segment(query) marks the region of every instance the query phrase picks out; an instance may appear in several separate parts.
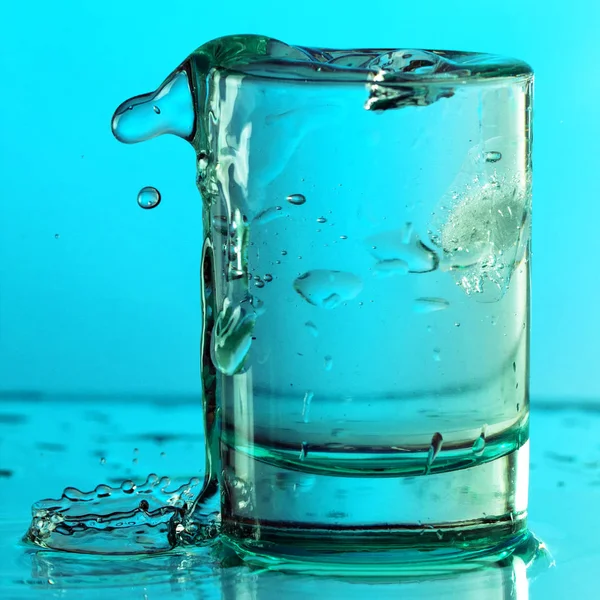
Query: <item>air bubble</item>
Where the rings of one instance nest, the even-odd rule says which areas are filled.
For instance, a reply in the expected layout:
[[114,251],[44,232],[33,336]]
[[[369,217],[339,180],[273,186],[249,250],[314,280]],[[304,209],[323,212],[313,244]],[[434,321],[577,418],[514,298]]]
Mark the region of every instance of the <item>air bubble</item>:
[[290,204],[295,205],[297,206],[302,205],[306,202],[306,199],[304,195],[300,194],[290,194],[286,199]]
[[333,309],[338,307],[343,303],[354,298],[361,292],[363,285],[361,279],[352,273],[347,272],[318,269],[319,270],[308,271],[294,280],[294,289],[302,298],[312,305],[327,309]]

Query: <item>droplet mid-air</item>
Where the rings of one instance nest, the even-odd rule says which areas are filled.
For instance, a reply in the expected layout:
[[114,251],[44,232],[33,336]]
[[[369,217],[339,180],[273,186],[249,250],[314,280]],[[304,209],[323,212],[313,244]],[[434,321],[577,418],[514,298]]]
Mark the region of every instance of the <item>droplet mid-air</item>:
[[146,186],[139,191],[137,198],[137,202],[140,207],[144,209],[151,209],[157,207],[161,200],[161,195],[159,191],[155,188],[150,186]]

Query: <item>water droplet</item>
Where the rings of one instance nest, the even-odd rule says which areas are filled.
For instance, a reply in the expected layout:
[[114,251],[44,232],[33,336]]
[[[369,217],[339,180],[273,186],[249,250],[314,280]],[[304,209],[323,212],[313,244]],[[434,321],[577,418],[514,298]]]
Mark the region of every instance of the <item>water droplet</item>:
[[306,201],[306,199],[304,195],[300,194],[290,194],[286,199],[290,204],[295,205],[303,205]]
[[304,440],[301,445],[301,451],[300,449],[299,459],[300,461],[304,461],[308,453],[308,443]]
[[216,232],[221,235],[226,236],[229,234],[229,225],[228,218],[222,215],[218,215],[213,217],[212,222],[213,227]]
[[161,195],[159,191],[155,188],[150,186],[146,186],[139,191],[137,198],[137,202],[140,207],[144,209],[151,209],[157,207],[161,200]]
[[317,269],[305,273],[296,278],[293,285],[296,292],[310,304],[327,309],[337,308],[343,303],[354,298],[361,292],[363,285],[361,279],[352,273],[332,270]]
[[313,401],[314,393],[311,391],[307,391],[304,396],[303,401],[302,415],[304,423],[309,423],[310,415],[310,410],[312,399]]
[[273,280],[273,276],[271,274],[267,273],[268,274],[265,274],[263,279],[264,279],[265,282],[271,282]]
[[372,256],[378,261],[376,269],[380,271],[386,268],[393,268],[394,264],[398,266],[398,272],[423,273],[435,270],[438,266],[439,259],[436,253],[421,242],[418,235],[413,231],[411,226],[409,231],[403,230],[386,231],[368,238],[366,243]]
[[436,362],[440,362],[441,360],[441,352],[439,348],[434,348],[433,351],[433,360]]
[[[195,115],[193,99],[186,72],[178,71],[169,76],[157,91],[132,98],[121,104],[114,113],[111,126],[113,134],[119,141],[126,143],[134,143],[144,141],[160,135],[170,133],[186,139],[190,138],[194,129]],[[158,100],[162,108],[156,112]]]
[[216,368],[226,375],[232,375],[239,372],[250,349],[257,314],[252,310],[247,310],[246,305],[239,304],[235,307],[229,299],[225,298],[222,309],[217,317],[214,325],[211,352],[211,357]]
[[324,357],[325,369],[327,371],[331,371],[331,370],[333,366],[333,360],[331,356],[328,355]]
[[312,336],[316,338],[319,334],[318,330],[316,326],[313,322],[309,321],[305,322],[305,326],[311,334]]
[[489,163],[495,163],[501,160],[502,156],[501,152],[495,151],[489,151],[484,153],[484,160]]
[[404,260],[398,259],[390,259],[388,260],[384,260],[377,262],[373,271],[374,275],[380,278],[387,277],[393,275],[405,275],[409,273],[409,266]]
[[142,499],[139,504],[139,508],[143,511],[148,511],[149,509],[149,504],[147,500],[143,499]]
[[161,112],[159,107],[155,105],[154,104],[153,109],[156,114],[160,114]]
[[437,432],[433,435],[427,458],[427,461],[425,470],[425,474],[428,474],[430,470],[432,464],[439,453],[442,447],[443,441],[443,437],[441,433]]
[[478,457],[482,455],[484,451],[486,443],[486,427],[484,426],[480,435],[475,441],[473,445],[472,450],[473,454]]
[[136,486],[134,482],[130,480],[125,480],[127,481],[123,481],[121,485],[121,489],[124,493],[128,494],[132,494],[135,490],[137,486]]
[[449,305],[448,301],[442,298],[428,297],[423,297],[416,299],[413,308],[415,312],[421,314],[425,314],[442,310],[446,309]]
[[274,206],[263,210],[257,214],[254,218],[252,222],[255,225],[263,225],[271,222],[277,219],[284,217],[288,215],[285,211],[281,210],[281,206]]

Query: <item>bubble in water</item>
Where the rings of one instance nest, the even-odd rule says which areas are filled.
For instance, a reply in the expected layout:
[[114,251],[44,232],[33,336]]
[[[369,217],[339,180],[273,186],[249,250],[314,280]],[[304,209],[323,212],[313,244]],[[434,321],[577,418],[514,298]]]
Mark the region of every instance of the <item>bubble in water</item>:
[[343,303],[355,298],[361,291],[363,287],[362,280],[353,273],[321,269],[307,272],[296,278],[293,285],[296,292],[310,304],[327,309],[337,308]]
[[443,310],[449,307],[449,302],[443,298],[427,297],[416,298],[413,308],[415,312],[421,314],[425,314],[438,311]]
[[324,357],[325,369],[327,371],[331,371],[331,370],[333,366],[333,360],[331,356],[328,355]]
[[222,215],[218,215],[213,217],[212,221],[212,225],[215,232],[223,236],[227,236],[229,233],[229,222],[227,217]]
[[229,298],[225,298],[222,309],[216,319],[212,338],[211,357],[216,368],[226,375],[232,375],[240,371],[250,349],[256,318],[255,310],[248,310],[245,305],[239,304],[235,307]]
[[383,232],[370,237],[365,240],[368,250],[377,261],[376,270],[381,272],[390,269],[394,271],[397,266],[397,272],[424,273],[437,269],[439,262],[437,254],[423,243],[410,224],[408,228]]
[[106,464],[106,458],[102,457],[101,459],[100,457],[100,464]]
[[317,223],[318,223],[322,224],[327,222],[327,219],[324,217],[320,217],[316,219]]
[[306,199],[304,195],[300,194],[291,194],[286,198],[289,203],[293,205],[303,205],[306,201]]
[[303,401],[302,415],[304,423],[309,423],[310,417],[310,410],[312,399],[313,401],[314,393],[311,391],[307,391],[304,396]]
[[137,202],[140,207],[144,209],[150,209],[154,208],[159,205],[161,199],[161,195],[159,191],[155,188],[150,186],[146,186],[139,191],[137,198]]
[[390,259],[388,260],[384,260],[377,262],[373,271],[375,276],[381,278],[393,275],[405,275],[409,273],[409,269],[408,265],[404,260],[398,259]]
[[341,235],[338,237],[342,240],[347,240],[348,238],[349,237],[345,235]]
[[305,326],[312,336],[316,338],[319,334],[318,330],[315,324],[311,321],[306,321]]
[[289,253],[285,250],[282,250],[281,253],[282,256],[285,256]]
[[501,160],[502,159],[502,155],[500,152],[496,151],[489,151],[484,154],[484,158],[486,162],[491,163],[495,163]]
[[275,220],[289,215],[283,210],[281,206],[274,206],[263,210],[257,214],[254,218],[252,222],[255,225],[263,225],[271,222]]
[[170,133],[186,139],[190,138],[194,129],[195,115],[193,99],[186,71],[178,71],[169,76],[157,91],[132,98],[121,104],[114,113],[112,121],[112,133],[120,141],[126,143],[135,143],[147,140],[162,134]]
[[480,435],[474,442],[472,447],[472,451],[475,456],[479,456],[483,455],[486,443],[486,426],[484,426]]
[[55,239],[59,239],[60,238],[60,234],[56,233],[54,236]]
[[265,286],[265,282],[261,279],[255,279],[255,286],[258,288],[262,288]]
[[433,463],[435,459],[439,453],[442,447],[443,441],[443,437],[441,433],[435,432],[432,438],[430,447],[428,453],[426,466],[425,470],[425,474],[428,474]]
[[433,351],[433,360],[436,362],[440,362],[441,360],[441,352],[439,348],[434,348]]
[[301,445],[301,451],[300,449],[299,459],[300,461],[304,461],[308,453],[308,443],[304,440]]
[[265,274],[263,278],[265,282],[271,282],[273,280],[273,276],[271,274],[267,273],[268,274]]

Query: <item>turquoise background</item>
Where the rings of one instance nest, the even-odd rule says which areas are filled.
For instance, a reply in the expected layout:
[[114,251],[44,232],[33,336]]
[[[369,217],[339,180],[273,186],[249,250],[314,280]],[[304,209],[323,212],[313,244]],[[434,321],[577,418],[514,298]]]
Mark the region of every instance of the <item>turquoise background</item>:
[[[533,396],[590,398],[600,396],[596,363],[600,314],[596,307],[599,289],[596,231],[600,215],[598,188],[600,121],[597,115],[600,5],[593,0],[476,2],[331,2],[327,3],[231,2],[210,5],[187,1],[86,3],[68,0],[57,3],[7,3],[0,14],[0,289],[0,391],[25,390],[65,394],[199,394],[198,367],[198,269],[201,232],[200,201],[194,182],[193,150],[179,139],[168,137],[138,146],[123,146],[113,139],[109,127],[112,110],[125,98],[155,88],[169,72],[197,46],[211,38],[232,33],[263,33],[291,43],[336,47],[371,46],[439,48],[486,51],[517,56],[530,62],[536,71],[532,376]],[[164,200],[156,210],[143,212],[136,204],[137,191],[148,184],[159,188]]]

